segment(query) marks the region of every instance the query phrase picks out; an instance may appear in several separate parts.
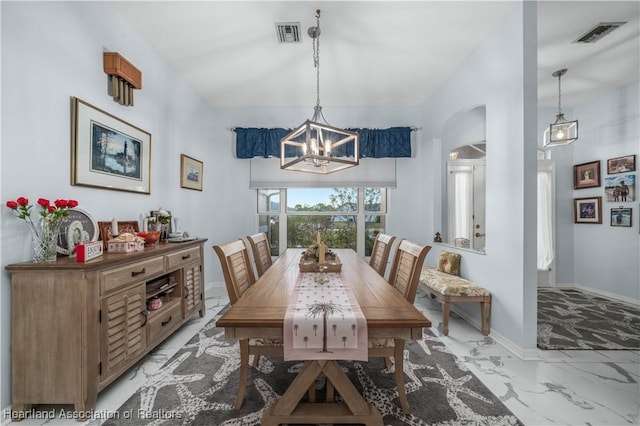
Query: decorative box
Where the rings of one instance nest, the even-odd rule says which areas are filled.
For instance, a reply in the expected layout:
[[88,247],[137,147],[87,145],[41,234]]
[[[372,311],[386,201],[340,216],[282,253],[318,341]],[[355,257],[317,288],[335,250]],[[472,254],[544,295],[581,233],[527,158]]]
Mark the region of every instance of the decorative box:
[[[299,265],[300,272],[319,272],[318,267],[318,263],[312,260],[308,260],[301,258]],[[336,256],[334,260],[327,260],[325,264],[326,267],[325,272],[340,272],[342,265],[340,259]]]
[[144,250],[144,241],[130,241],[112,240],[107,241],[107,251],[114,253],[127,253]]
[[76,253],[76,258],[78,263],[83,263],[92,259],[103,255],[103,241],[95,241],[93,242],[88,242],[80,244],[75,247]]

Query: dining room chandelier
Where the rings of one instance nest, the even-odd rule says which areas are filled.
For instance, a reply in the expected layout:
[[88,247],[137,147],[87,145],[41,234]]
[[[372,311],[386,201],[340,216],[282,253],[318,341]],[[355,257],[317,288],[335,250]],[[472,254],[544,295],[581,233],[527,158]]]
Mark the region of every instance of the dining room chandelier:
[[544,147],[560,146],[570,144],[578,139],[578,120],[570,121],[566,121],[561,106],[561,78],[567,71],[567,69],[560,69],[552,74],[553,76],[558,78],[558,111],[555,122],[551,124],[544,132]]
[[280,159],[281,169],[321,174],[326,174],[352,167],[359,164],[359,138],[357,133],[329,125],[324,117],[320,103],[320,71],[319,52],[320,20],[320,12],[319,8],[316,12],[316,25],[308,28],[308,35],[312,38],[313,50],[313,59],[316,70],[316,103],[313,116],[294,129],[280,141]]

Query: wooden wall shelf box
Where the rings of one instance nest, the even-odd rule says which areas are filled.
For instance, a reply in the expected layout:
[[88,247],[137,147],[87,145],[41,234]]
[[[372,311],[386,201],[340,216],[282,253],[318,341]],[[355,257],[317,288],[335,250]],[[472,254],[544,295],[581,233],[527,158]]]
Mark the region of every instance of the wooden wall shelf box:
[[132,85],[136,89],[142,89],[142,74],[143,73],[117,52],[103,52],[103,68],[105,73],[109,75],[114,75],[122,78]]
[[[133,253],[109,253],[84,263],[78,263],[75,258],[61,257],[54,263],[38,263],[28,262],[8,265],[5,269],[11,273],[12,296],[12,407],[15,418],[23,418],[34,404],[72,404],[78,413],[86,413],[95,408],[98,393],[110,384],[198,312],[201,317],[205,315],[203,266],[205,238],[179,244],[164,244]],[[162,307],[152,311],[147,310],[147,303],[154,298],[162,298]]]

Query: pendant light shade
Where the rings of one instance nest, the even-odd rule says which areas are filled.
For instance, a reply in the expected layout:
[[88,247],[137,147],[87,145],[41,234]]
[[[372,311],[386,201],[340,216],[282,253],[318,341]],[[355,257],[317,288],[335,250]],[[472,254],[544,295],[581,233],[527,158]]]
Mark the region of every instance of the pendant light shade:
[[544,132],[544,147],[560,146],[570,144],[578,139],[578,120],[570,121],[566,121],[561,108],[561,78],[567,71],[567,69],[562,69],[552,73],[553,76],[558,78],[558,111],[555,122],[551,124]]
[[352,167],[359,164],[359,138],[357,133],[331,126],[324,118],[320,104],[319,89],[319,62],[320,10],[316,10],[317,26],[308,28],[308,34],[313,40],[313,51],[314,65],[316,69],[317,99],[313,117],[300,125],[282,139],[280,143],[280,159],[281,169],[321,174],[326,174]]

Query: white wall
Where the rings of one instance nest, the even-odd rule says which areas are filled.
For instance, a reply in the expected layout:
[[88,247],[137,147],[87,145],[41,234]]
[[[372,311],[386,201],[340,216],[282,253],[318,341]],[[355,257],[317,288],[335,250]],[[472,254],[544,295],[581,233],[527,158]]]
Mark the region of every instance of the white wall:
[[[230,200],[235,180],[221,185],[228,164],[218,165],[219,159],[228,154],[223,138],[228,133],[218,130],[217,115],[176,74],[136,32],[104,2],[1,2],[2,34],[2,126],[0,199],[4,202],[24,195],[34,202],[38,197],[78,199],[80,206],[97,220],[135,220],[145,211],[164,206],[181,219],[182,226],[193,234],[213,241],[216,237],[216,221],[223,221],[216,187],[222,187],[222,200]],[[70,185],[70,108],[73,95],[152,134],[151,196]],[[107,93],[107,78],[102,69],[102,51],[118,51],[142,71],[143,89],[135,91],[135,107],[125,107],[115,103]],[[4,207],[0,211],[1,265],[30,260],[32,256],[29,233],[25,224]],[[10,317],[11,311],[10,276],[3,268],[0,285],[0,349],[0,407],[10,405]],[[181,189],[179,183],[181,152],[204,161],[204,192]],[[205,280],[211,281],[214,276],[214,254],[208,242],[205,254]],[[242,219],[224,226],[239,235]],[[250,212],[238,210],[251,219]]]
[[[579,140],[567,147],[554,147],[550,155],[557,165],[558,242],[565,245],[568,251],[559,250],[559,259],[564,255],[564,261],[558,265],[558,283],[574,285],[636,301],[640,300],[640,237],[638,231],[640,216],[639,199],[637,195],[633,202],[607,202],[604,190],[607,175],[607,159],[635,154],[636,160],[640,160],[640,83],[636,82],[608,92],[565,112],[568,119],[579,119]],[[602,225],[574,224],[572,214],[573,198],[601,196],[603,201],[602,210],[603,221]],[[573,165],[592,161],[601,161],[601,187],[573,190]],[[610,226],[610,210],[621,205],[632,208],[632,228]],[[640,189],[638,182],[638,170],[629,174],[636,174],[636,192]]]
[[[462,250],[462,275],[485,286],[492,292],[491,332],[501,335],[518,350],[535,349],[536,328],[535,319],[535,268],[536,228],[535,206],[536,130],[536,13],[535,4],[526,3],[517,5],[491,36],[486,40],[424,105],[423,120],[424,125],[423,140],[426,148],[421,159],[426,170],[432,170],[429,180],[440,183],[444,176],[443,166],[440,161],[443,149],[441,143],[446,122],[457,113],[481,105],[486,106],[487,174],[486,213],[486,255]],[[436,214],[441,206],[423,205],[424,209],[431,212],[424,223],[430,236],[440,230],[441,220]],[[442,246],[435,246],[426,262],[434,265]],[[462,308],[479,321],[479,308],[474,306]],[[427,200],[438,199],[429,187]]]

